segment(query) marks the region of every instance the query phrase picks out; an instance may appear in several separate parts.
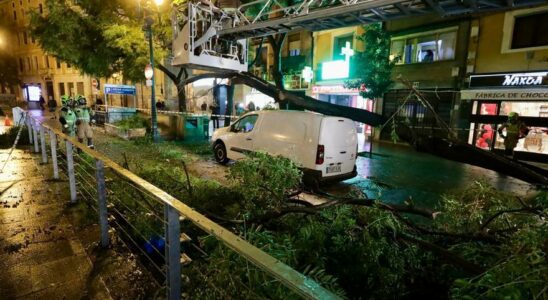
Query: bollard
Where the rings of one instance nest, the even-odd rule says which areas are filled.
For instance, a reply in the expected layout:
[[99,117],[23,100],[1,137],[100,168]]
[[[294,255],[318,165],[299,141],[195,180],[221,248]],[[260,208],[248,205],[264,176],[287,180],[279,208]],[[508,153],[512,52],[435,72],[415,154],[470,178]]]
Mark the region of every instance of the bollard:
[[104,165],[103,161],[96,159],[96,175],[97,187],[98,201],[99,221],[101,233],[101,246],[106,248],[109,244],[108,227],[108,215],[106,201],[106,188],[104,170]]
[[45,131],[44,127],[40,124],[40,129],[39,127],[40,134],[40,138],[42,157],[42,162],[43,164],[47,164],[48,160],[47,156],[46,143],[45,135]]
[[35,122],[31,120],[31,124],[33,133],[34,145],[34,153],[38,153],[39,151],[38,135],[37,131],[35,127]]
[[53,175],[54,179],[59,179],[59,173],[57,157],[57,141],[55,133],[53,131],[49,131],[50,135],[50,142],[52,159],[53,171]]
[[34,143],[33,139],[32,130],[31,121],[29,113],[27,111],[25,118],[26,123],[28,131],[29,139],[29,143],[32,145]]
[[166,270],[167,294],[167,299],[172,300],[177,300],[181,299],[181,269],[180,230],[180,226],[179,213],[172,207],[168,204],[166,204],[164,210],[164,215],[166,223],[165,228],[166,247],[165,248]]
[[77,199],[76,183],[75,174],[74,164],[73,151],[73,146],[70,141],[66,140],[66,155],[68,173],[70,190],[70,198],[72,203],[75,203]]

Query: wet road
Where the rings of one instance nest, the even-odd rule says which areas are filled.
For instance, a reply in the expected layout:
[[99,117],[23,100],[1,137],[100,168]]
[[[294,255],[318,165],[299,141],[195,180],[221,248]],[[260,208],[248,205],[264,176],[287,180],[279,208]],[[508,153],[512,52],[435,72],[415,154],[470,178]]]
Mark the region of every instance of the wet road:
[[390,202],[401,202],[411,196],[416,204],[420,204],[431,207],[435,205],[443,194],[457,192],[469,186],[475,181],[481,181],[486,182],[498,189],[515,193],[522,196],[531,190],[531,186],[526,182],[486,169],[445,159],[416,151],[409,147],[387,143],[374,144],[374,154],[372,158],[360,157],[357,162],[357,166],[359,175],[355,178],[347,181],[339,186],[340,189],[345,185],[352,185],[360,187],[372,198],[378,198],[380,192],[380,199]]

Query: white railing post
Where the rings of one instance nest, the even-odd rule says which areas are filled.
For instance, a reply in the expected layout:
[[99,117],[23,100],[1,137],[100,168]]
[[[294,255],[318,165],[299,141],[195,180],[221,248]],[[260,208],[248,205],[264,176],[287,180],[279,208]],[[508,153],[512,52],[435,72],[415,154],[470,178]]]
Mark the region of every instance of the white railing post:
[[108,247],[109,243],[108,228],[108,215],[106,201],[106,188],[104,170],[104,164],[102,160],[96,159],[96,174],[97,188],[98,202],[99,220],[101,235],[101,247]]
[[50,142],[52,159],[53,171],[53,175],[54,179],[59,179],[59,172],[57,156],[57,141],[56,134],[51,130],[49,131],[50,135]]
[[38,153],[39,151],[38,133],[36,129],[36,122],[33,120],[31,120],[31,124],[33,133],[33,137],[34,143],[33,141],[34,147],[34,153]]
[[32,146],[33,142],[34,144],[33,135],[32,125],[30,115],[27,111],[25,118],[26,123],[28,131],[29,138],[29,142]]
[[42,157],[42,163],[45,164],[48,162],[46,146],[45,131],[45,130],[41,123],[39,128],[40,134],[40,138]]
[[75,203],[77,200],[76,181],[75,176],[74,162],[73,153],[73,146],[70,141],[66,140],[66,156],[69,181],[70,191],[70,198],[72,203]]
[[176,209],[175,209],[168,204],[166,204],[164,209],[165,221],[166,221],[165,230],[166,247],[165,248],[166,270],[167,294],[167,299],[172,300],[177,300],[181,299],[181,261],[180,238],[180,225],[179,214]]

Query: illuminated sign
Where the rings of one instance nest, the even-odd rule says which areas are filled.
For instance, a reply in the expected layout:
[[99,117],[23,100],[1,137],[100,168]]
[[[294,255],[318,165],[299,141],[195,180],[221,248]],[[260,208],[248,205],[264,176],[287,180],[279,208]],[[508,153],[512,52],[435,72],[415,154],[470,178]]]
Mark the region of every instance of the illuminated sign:
[[303,78],[305,82],[310,83],[312,81],[313,77],[313,71],[311,67],[307,66],[305,66],[302,72],[302,78]]
[[500,89],[478,90],[461,90],[461,100],[528,100],[548,100],[548,89],[541,88],[543,89],[521,89],[523,90],[515,89]]
[[548,86],[548,71],[535,72],[510,73],[496,74],[487,74],[471,75],[469,87],[526,87],[530,86],[539,87],[544,86],[544,87]]
[[354,55],[354,51],[350,46],[350,42],[346,42],[346,46],[341,49],[341,54],[345,56],[345,60],[338,60],[327,62],[322,63],[322,80],[337,79],[343,79],[349,77],[350,65],[350,57]]
[[312,89],[312,93],[315,94],[339,94],[337,93],[346,94],[354,94],[359,92],[359,90],[357,89],[348,89],[346,88],[342,85],[320,85],[318,86],[313,86]]

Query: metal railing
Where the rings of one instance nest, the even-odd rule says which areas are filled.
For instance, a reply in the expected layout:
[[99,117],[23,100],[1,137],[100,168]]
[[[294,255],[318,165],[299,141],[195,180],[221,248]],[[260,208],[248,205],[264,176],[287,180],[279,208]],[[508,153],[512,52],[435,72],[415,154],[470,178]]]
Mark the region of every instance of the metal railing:
[[160,287],[165,287],[168,299],[180,299],[183,289],[181,268],[192,259],[181,250],[181,244],[185,245],[185,249],[192,248],[186,244],[191,238],[181,232],[181,223],[195,226],[216,239],[267,275],[302,297],[309,299],[338,299],[339,297],[322,287],[313,280],[300,273],[214,222],[164,191],[119,165],[104,155],[79,142],[73,137],[67,135],[57,128],[29,117],[25,120],[29,133],[29,139],[36,154],[41,153],[42,164],[52,163],[53,179],[68,178],[70,190],[70,201],[74,203],[82,201],[95,212],[99,220],[102,247],[107,247],[114,238],[121,240],[132,252],[136,252],[157,280]]

